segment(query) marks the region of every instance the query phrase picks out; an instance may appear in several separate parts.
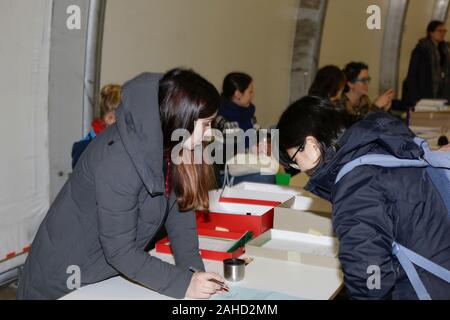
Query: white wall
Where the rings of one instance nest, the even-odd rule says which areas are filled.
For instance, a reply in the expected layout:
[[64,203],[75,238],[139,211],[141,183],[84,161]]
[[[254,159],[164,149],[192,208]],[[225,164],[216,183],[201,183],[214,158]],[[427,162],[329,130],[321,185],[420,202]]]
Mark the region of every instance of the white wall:
[[[0,94],[2,98],[0,124],[0,148],[1,152],[0,163],[0,262],[10,252],[21,253],[24,247],[30,244],[49,205],[49,167],[48,144],[48,114],[47,101],[48,91],[51,0],[30,1],[26,0],[1,0],[0,5],[0,71]],[[0,264],[0,273],[16,266],[24,262],[25,255]]]
[[378,96],[379,90],[380,53],[382,45],[384,29],[378,30],[369,30],[365,24],[369,15],[366,12],[369,5],[379,5],[382,12],[382,26],[384,26],[389,0],[330,0],[328,5],[323,34],[321,50],[319,61],[320,67],[330,64],[334,64],[342,68],[350,61],[363,61],[369,65],[370,72],[372,79],[369,89],[369,94],[372,99]]
[[266,126],[276,123],[288,103],[290,70],[298,4],[300,0],[187,0],[108,0],[106,12],[101,81],[102,85],[112,82],[121,83],[144,71],[155,71],[162,72],[177,66],[191,67],[212,82],[220,91],[223,77],[229,72],[238,70],[249,73],[255,80],[255,102],[259,122]]

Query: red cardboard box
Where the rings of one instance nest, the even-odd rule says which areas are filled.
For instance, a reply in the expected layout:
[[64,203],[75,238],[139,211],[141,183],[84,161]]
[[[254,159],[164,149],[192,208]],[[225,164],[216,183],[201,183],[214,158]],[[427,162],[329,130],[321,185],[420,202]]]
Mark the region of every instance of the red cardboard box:
[[[230,253],[222,251],[203,249],[200,242],[200,254],[203,259],[214,260],[222,261],[226,259],[238,258],[245,253],[245,248],[246,247],[242,246],[233,252]],[[229,247],[230,247],[238,240],[244,235],[244,233],[224,232],[206,229],[198,229],[198,233],[199,237],[203,237],[211,239],[220,241],[226,239],[231,240],[229,243]],[[170,246],[170,242],[168,237],[167,237],[157,242],[155,248],[157,252],[161,253],[172,254],[172,250]]]
[[248,231],[253,231],[253,238],[259,235],[273,227],[274,212],[274,208],[269,206],[251,205],[246,204],[226,203],[215,201],[210,199],[210,208],[208,212],[197,211],[197,225],[199,229],[209,229],[214,230],[218,228],[226,229],[231,232],[235,232],[244,233]]

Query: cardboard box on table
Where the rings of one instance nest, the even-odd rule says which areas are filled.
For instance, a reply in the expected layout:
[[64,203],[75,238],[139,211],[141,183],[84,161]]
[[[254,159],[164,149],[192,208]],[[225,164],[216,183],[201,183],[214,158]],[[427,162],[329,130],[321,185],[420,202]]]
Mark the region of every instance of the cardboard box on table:
[[208,212],[196,211],[197,227],[203,229],[220,230],[224,230],[232,232],[238,232],[243,233],[248,231],[252,231],[254,237],[255,237],[273,227],[274,207],[270,206],[266,206],[232,203],[223,203],[218,201],[218,199],[210,199],[210,207]]
[[[222,251],[210,249],[203,249],[200,243],[200,254],[203,259],[215,260],[222,261],[226,259],[238,258],[245,253],[245,248],[246,247],[242,246],[231,252]],[[198,233],[199,237],[208,237],[217,239],[230,240],[229,244],[229,248],[238,240],[245,234],[243,233],[224,232],[206,229],[198,229]],[[173,254],[170,244],[170,239],[166,237],[158,241],[155,246],[156,252],[169,254]]]
[[338,242],[336,238],[325,236],[320,236],[303,233],[287,231],[283,230],[271,229],[252,240],[246,244],[246,254],[251,257],[262,257],[280,260],[314,266],[336,269],[340,269],[340,264],[337,257],[338,249]]
[[302,193],[275,207],[274,220],[274,229],[313,234],[317,235],[330,236],[334,235],[332,224],[332,210],[331,205],[329,202],[311,194],[303,191]]

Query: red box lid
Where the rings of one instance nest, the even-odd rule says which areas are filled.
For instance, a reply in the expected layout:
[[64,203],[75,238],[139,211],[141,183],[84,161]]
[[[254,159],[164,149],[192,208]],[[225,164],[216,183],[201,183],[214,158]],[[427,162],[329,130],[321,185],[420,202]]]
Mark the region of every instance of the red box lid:
[[[238,258],[244,254],[245,250],[244,245],[233,252],[230,253],[217,251],[200,249],[199,251],[202,258],[205,259],[222,261],[226,259]],[[241,238],[245,233],[216,231],[211,229],[198,229],[198,235],[203,236],[226,239],[237,240]],[[172,254],[172,250],[170,244],[169,238],[167,237],[158,241],[155,246],[156,252],[170,254]]]

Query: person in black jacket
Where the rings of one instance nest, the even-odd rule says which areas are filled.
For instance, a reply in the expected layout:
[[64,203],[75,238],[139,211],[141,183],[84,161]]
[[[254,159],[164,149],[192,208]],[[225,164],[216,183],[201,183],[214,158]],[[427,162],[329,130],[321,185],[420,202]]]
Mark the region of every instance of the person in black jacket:
[[427,28],[427,37],[421,39],[413,51],[411,55],[410,63],[407,77],[404,83],[404,88],[402,98],[412,106],[422,99],[445,99],[450,100],[450,44],[444,40],[447,31],[443,22],[439,21],[431,21]]
[[[116,122],[91,142],[81,156],[73,173],[56,198],[40,226],[32,245],[19,282],[18,299],[57,299],[80,287],[98,282],[120,275],[147,288],[174,298],[208,298],[213,294],[220,291],[220,286],[208,280],[224,281],[222,277],[214,273],[191,272],[190,267],[203,271],[204,266],[200,256],[194,208],[207,208],[211,168],[205,164],[197,165],[182,161],[178,163],[177,153],[173,158],[171,152],[180,142],[170,139],[177,128],[190,134],[181,152],[190,155],[193,146],[202,144],[204,130],[216,115],[220,101],[220,95],[211,83],[191,70],[175,69],[165,74],[145,73],[131,80],[123,86],[122,101],[116,113]],[[147,253],[147,246],[163,225],[167,229],[176,264],[169,264]],[[77,277],[78,281],[69,282],[71,276]]]
[[[344,280],[348,295],[355,299],[418,299],[403,269],[392,253],[392,246],[394,241],[445,268],[450,270],[450,219],[444,201],[430,179],[425,168],[389,168],[371,165],[363,165],[352,170],[335,184],[338,173],[343,166],[353,160],[367,154],[387,154],[403,159],[417,159],[424,154],[414,141],[415,136],[401,121],[383,112],[372,113],[362,120],[353,124],[353,119],[347,118],[348,114],[337,111],[328,100],[316,97],[305,97],[291,105],[282,115],[278,125],[280,149],[284,165],[305,172],[311,177],[305,189],[333,203],[333,228],[340,242],[339,257],[344,274]],[[433,299],[450,299],[450,284],[419,268],[418,274]],[[380,269],[380,286],[375,288],[367,285],[373,265]]]

